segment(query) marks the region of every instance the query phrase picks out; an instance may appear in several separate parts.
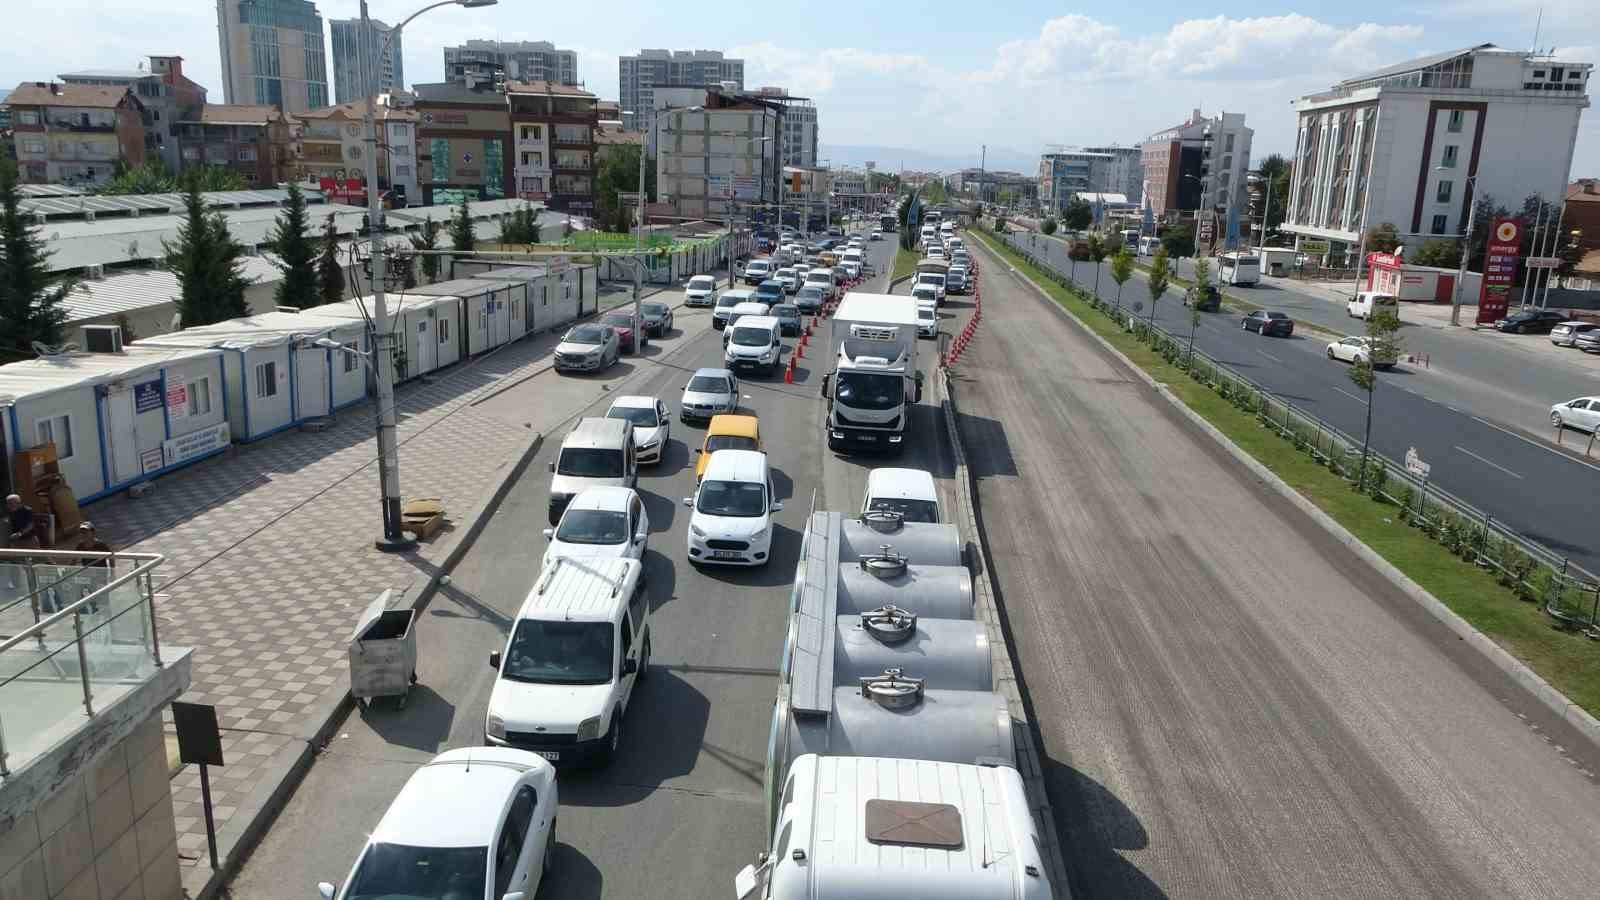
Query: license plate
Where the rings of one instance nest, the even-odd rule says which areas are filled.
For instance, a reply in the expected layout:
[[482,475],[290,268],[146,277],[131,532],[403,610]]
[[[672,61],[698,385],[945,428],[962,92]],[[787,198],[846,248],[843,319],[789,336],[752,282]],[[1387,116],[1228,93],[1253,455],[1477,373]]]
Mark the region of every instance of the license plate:
[[859,435],[856,440],[863,442],[877,442],[877,437],[872,435]]
[[549,761],[559,761],[560,755],[560,751],[539,750],[534,751],[537,755]]
[[714,559],[719,559],[736,560],[741,558],[741,554],[736,551],[712,551],[710,556]]

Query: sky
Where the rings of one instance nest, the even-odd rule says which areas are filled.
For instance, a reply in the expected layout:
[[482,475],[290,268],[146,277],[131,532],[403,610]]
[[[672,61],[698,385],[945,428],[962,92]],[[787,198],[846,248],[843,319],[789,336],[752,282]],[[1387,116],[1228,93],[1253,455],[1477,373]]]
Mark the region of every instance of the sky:
[[[1292,152],[1295,121],[1290,101],[1364,71],[1430,53],[1481,43],[1533,48],[1540,13],[1538,45],[1573,60],[1600,63],[1600,17],[1593,14],[1595,0],[1442,0],[1397,6],[1365,0],[1309,5],[1302,12],[1263,10],[1257,3],[1201,8],[1158,0],[1081,7],[1055,2],[872,2],[829,7],[826,14],[757,4],[607,0],[603,3],[504,0],[486,9],[440,8],[406,27],[404,69],[410,83],[442,80],[442,47],[469,39],[546,40],[577,52],[579,79],[605,99],[617,98],[617,57],[643,48],[718,49],[746,59],[746,88],[779,85],[817,102],[821,143],[916,148],[977,163],[981,145],[1029,159],[1048,145],[1135,144],[1151,133],[1185,120],[1192,110],[1243,112],[1255,133],[1253,157]],[[82,68],[131,67],[151,53],[184,55],[186,73],[211,89],[212,102],[222,102],[215,4],[190,0],[161,5],[79,0],[6,0],[8,40],[0,57],[0,89]],[[1591,108],[1581,120],[1573,176],[1600,176],[1600,114]],[[371,0],[371,14],[392,24],[424,4],[423,0]],[[317,5],[325,20],[358,16],[356,0],[324,0]]]

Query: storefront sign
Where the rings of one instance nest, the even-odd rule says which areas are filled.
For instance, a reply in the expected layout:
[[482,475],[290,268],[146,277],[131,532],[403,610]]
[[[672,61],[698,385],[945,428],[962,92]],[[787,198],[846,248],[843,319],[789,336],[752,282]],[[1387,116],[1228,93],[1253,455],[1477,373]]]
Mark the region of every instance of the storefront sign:
[[227,446],[230,440],[228,424],[224,421],[214,426],[185,434],[163,442],[162,447],[166,466],[172,466],[208,454]]
[[176,420],[186,417],[188,413],[189,396],[186,383],[181,375],[169,372],[166,385],[166,401],[169,419]]
[[159,380],[153,380],[133,385],[136,414],[141,414],[160,409],[162,402],[162,396]]
[[1511,290],[1515,282],[1523,225],[1519,218],[1500,217],[1495,220],[1489,234],[1485,255],[1483,276],[1476,318],[1476,324],[1491,324],[1506,316]]
[[1327,254],[1330,250],[1330,242],[1323,240],[1302,240],[1298,246],[1298,250],[1303,253],[1312,255],[1321,254]]
[[1379,267],[1397,267],[1402,264],[1400,258],[1392,254],[1388,253],[1373,252],[1368,254],[1367,261],[1370,266]]

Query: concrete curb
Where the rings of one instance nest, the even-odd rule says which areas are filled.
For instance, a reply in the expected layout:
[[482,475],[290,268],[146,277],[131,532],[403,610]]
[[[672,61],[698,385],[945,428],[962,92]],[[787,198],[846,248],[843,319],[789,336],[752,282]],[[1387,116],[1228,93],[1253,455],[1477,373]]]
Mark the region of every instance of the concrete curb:
[[[1600,722],[1523,663],[1448,607],[1233,442],[1130,359],[1008,262],[997,257],[996,264],[1004,264],[1009,272],[1035,290],[1048,307],[1075,324],[1159,394],[1258,479],[1306,515],[1498,669],[1509,676],[1553,714],[1570,725],[1600,752]],[[986,244],[986,252],[994,253]]]
[[[242,865],[290,797],[353,703],[347,684],[332,686],[320,696],[289,742],[265,763],[263,777],[217,835],[220,869],[212,870],[198,866],[183,871],[184,895],[192,900],[213,900]],[[465,516],[466,528],[450,534],[443,558],[437,563],[423,562],[423,574],[415,577],[391,608],[421,611],[436,592],[440,578],[459,562],[542,447],[543,435],[536,432],[523,446],[492,493]]]
[[976,486],[968,466],[956,418],[956,407],[947,371],[941,368],[937,380],[940,391],[940,401],[954,460],[959,525],[964,533],[971,535],[976,573],[973,579],[976,611],[985,624],[990,646],[999,650],[994,659],[995,676],[1000,692],[1006,697],[1012,718],[1022,726],[1014,729],[1019,771],[1024,781],[1035,822],[1044,843],[1041,852],[1050,871],[1049,876],[1056,897],[1070,900],[1071,894],[1052,807],[1045,788],[1042,768],[1030,723],[1018,687],[1014,662],[1005,635],[977,520]]

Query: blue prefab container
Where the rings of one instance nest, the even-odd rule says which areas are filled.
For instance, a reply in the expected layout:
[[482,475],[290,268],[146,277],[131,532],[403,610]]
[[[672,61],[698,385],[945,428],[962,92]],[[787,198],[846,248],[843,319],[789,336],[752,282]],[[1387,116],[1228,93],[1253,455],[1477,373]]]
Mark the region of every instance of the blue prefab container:
[[229,388],[223,353],[215,349],[129,347],[118,353],[68,353],[0,366],[0,432],[7,460],[18,451],[55,443],[60,470],[79,503],[86,503],[194,462],[225,449],[231,440],[224,399]]

